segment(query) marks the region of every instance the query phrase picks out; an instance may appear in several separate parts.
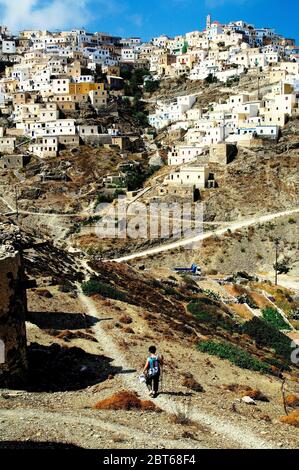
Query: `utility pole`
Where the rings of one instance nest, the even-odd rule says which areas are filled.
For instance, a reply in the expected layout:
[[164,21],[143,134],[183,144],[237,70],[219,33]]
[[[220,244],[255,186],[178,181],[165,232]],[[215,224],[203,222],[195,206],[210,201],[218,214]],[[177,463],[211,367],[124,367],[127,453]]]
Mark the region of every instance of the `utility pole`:
[[279,240],[277,237],[275,240],[275,283],[276,287],[278,283],[278,262],[279,244]]
[[18,196],[18,187],[19,186],[15,185],[15,201],[16,215],[16,219],[18,223],[19,213]]

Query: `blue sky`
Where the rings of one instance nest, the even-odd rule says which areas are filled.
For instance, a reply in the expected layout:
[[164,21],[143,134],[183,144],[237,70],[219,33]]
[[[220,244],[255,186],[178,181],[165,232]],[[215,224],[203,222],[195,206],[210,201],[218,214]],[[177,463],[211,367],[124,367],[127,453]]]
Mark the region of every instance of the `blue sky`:
[[225,23],[229,21],[242,19],[261,27],[266,26],[273,27],[280,33],[288,37],[294,37],[299,44],[299,28],[298,24],[299,10],[299,0],[149,0],[23,0],[0,0],[0,14],[1,22],[8,25],[14,32],[24,28],[63,29],[83,26],[92,31],[104,31],[123,36],[137,35],[146,40],[154,36],[164,33],[171,36],[198,29],[204,29],[206,15],[210,12],[213,18]]

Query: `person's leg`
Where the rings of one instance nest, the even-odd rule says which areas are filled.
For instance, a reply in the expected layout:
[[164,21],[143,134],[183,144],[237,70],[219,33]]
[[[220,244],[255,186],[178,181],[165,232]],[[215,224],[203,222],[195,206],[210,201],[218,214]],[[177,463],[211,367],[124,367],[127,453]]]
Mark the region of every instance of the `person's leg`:
[[147,380],[147,385],[150,395],[151,395],[154,393],[153,389],[154,391],[153,384],[153,378],[148,377]]
[[154,396],[157,396],[159,387],[159,381],[160,375],[158,375],[154,377],[153,382],[153,390]]

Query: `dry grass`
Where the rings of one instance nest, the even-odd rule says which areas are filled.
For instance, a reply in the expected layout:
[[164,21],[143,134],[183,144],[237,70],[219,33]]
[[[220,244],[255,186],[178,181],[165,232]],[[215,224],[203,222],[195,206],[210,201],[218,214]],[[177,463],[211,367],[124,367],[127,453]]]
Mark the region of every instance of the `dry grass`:
[[41,297],[50,298],[54,297],[53,296],[53,295],[49,290],[45,289],[38,289],[34,292],[37,292],[35,293]]
[[261,309],[267,307],[271,307],[272,305],[264,296],[258,293],[250,291],[250,296],[255,304]]
[[123,329],[124,333],[135,334],[134,330],[130,327],[126,327]]
[[253,318],[253,314],[252,313],[246,304],[239,304],[233,303],[235,304],[230,304],[230,306],[235,313],[242,318],[246,320],[250,320]]
[[225,284],[223,287],[228,293],[229,294],[236,297],[244,294],[248,294],[247,290],[243,287],[239,285],[233,284]]
[[119,319],[120,322],[124,324],[131,324],[133,321],[131,317],[127,315],[122,315]]
[[97,342],[96,338],[90,334],[79,331],[73,332],[75,331],[65,330],[61,330],[63,331],[57,330],[46,330],[46,332],[50,335],[63,340],[67,342],[71,341],[73,339],[85,339],[90,341]]
[[119,436],[121,435],[112,437],[112,441],[115,443],[122,443],[126,442],[126,438],[123,436]]
[[299,410],[296,410],[287,416],[284,416],[280,418],[280,421],[287,424],[297,427],[299,427]]
[[148,400],[141,400],[135,392],[123,390],[93,405],[93,409],[110,410],[131,410],[154,411],[161,411],[152,401]]
[[225,390],[231,391],[231,392],[235,393],[240,396],[248,396],[253,399],[255,400],[267,402],[269,401],[268,397],[262,393],[259,389],[254,389],[251,387],[246,385],[236,384],[229,384],[223,386]]
[[182,438],[187,439],[198,440],[196,436],[196,435],[189,431],[184,431],[182,434]]
[[175,413],[170,416],[170,419],[171,423],[186,426],[193,426],[195,423],[189,418],[185,412],[180,411],[176,413]]
[[272,422],[271,417],[267,414],[262,414],[260,417],[260,419],[268,423],[271,423]]
[[256,287],[262,289],[270,295],[274,297],[276,305],[286,312],[286,313],[290,313],[293,309],[299,307],[299,301],[294,301],[291,296],[292,292],[290,289],[280,286],[276,286],[271,284],[267,282],[262,282],[258,283],[252,283],[253,287]]
[[294,407],[298,407],[299,405],[299,396],[295,394],[290,394],[285,397],[285,402],[287,406]]

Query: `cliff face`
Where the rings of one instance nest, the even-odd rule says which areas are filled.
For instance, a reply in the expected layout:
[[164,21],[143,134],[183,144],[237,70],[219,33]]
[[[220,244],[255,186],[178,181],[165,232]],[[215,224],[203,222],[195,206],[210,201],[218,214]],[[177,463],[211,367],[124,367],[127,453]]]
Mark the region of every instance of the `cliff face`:
[[2,246],[0,249],[0,387],[12,387],[17,386],[23,383],[25,379],[27,367],[26,348],[25,314],[27,309],[26,296],[24,285],[24,277],[22,263],[20,253],[10,246]]

